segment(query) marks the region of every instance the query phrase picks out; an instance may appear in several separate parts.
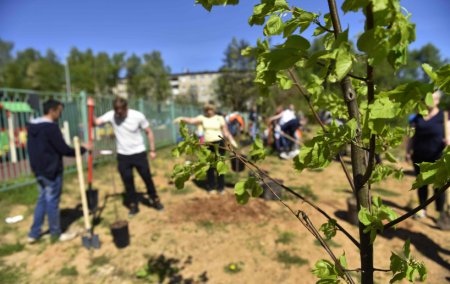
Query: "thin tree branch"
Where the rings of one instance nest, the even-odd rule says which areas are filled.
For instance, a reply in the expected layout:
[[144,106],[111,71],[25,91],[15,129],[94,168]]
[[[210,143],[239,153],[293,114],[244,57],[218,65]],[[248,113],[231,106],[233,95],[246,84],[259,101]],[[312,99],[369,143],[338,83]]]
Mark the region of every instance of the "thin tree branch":
[[414,215],[414,214],[428,206],[430,203],[437,199],[439,195],[443,194],[450,186],[450,182],[446,184],[441,188],[435,192],[435,194],[424,203],[418,206],[412,210],[392,221],[383,226],[383,230],[385,230],[393,227],[399,223],[405,220]]
[[[255,169],[259,172],[250,169],[253,174],[260,179],[276,198],[300,221],[321,244],[322,246],[333,260],[335,264],[340,271],[344,273],[349,283],[355,283],[349,273],[345,271],[345,269],[332,251],[328,244],[324,240],[320,234],[314,226],[308,217],[304,212],[300,210],[296,213],[294,211],[288,204],[284,202],[281,198],[264,179],[261,175],[262,171],[258,168]],[[243,157],[239,155],[239,159],[249,168],[250,168],[248,162]],[[231,147],[229,150],[234,151]]]
[[335,264],[340,271],[345,274],[346,277],[349,283],[354,283],[354,282],[350,274],[345,269],[341,264],[328,245],[317,230],[308,217],[303,211],[298,211],[298,215],[302,214],[301,215],[306,224],[310,227],[313,232],[314,236],[316,237],[327,252],[332,258],[334,260]]
[[[348,73],[347,76],[348,76],[355,79],[365,82],[367,82],[367,78],[366,78],[352,74],[353,73]],[[324,66],[326,65],[320,62],[316,62],[316,64],[322,67],[326,67]]]
[[[367,182],[368,182],[371,176],[373,169],[375,161],[376,134],[372,134],[370,138],[369,154],[368,161],[368,165],[364,174],[362,181],[363,186]],[[366,62],[367,76],[367,80],[366,82],[368,90],[368,105],[373,104],[375,97],[374,74],[374,69],[367,59]],[[373,8],[372,4],[368,4],[365,10],[366,12],[366,25],[365,30],[370,30],[374,28],[374,21]],[[369,112],[369,107],[366,116],[366,126],[368,130]],[[368,204],[371,204],[370,200]]]
[[318,26],[325,31],[329,32],[330,33],[334,33],[334,31],[321,24],[319,20],[316,19],[312,21]]
[[[286,191],[300,199],[312,207],[324,216],[327,220],[336,220],[329,216],[326,212],[310,201],[290,188],[282,184],[276,180],[271,177],[257,166],[256,164],[248,160],[234,150],[231,145],[227,145],[228,149],[227,150],[232,153],[237,158],[245,164],[251,171],[253,167],[258,172],[258,176],[267,178],[279,186],[286,190]],[[338,223],[336,221],[336,226],[358,249],[359,247],[359,242],[347,231]]]
[[[374,271],[385,272],[392,272],[391,270],[387,269],[385,269],[373,268]],[[346,271],[353,272],[362,272],[362,269],[361,268],[357,268],[355,269],[346,269]]]

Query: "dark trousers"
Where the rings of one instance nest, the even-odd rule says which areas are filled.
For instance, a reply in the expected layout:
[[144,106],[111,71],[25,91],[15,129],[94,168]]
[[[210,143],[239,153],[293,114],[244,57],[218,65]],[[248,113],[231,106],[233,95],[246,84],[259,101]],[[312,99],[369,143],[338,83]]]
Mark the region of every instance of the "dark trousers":
[[[208,190],[212,190],[216,188],[216,178],[217,180],[217,190],[220,191],[224,190],[224,186],[225,182],[224,175],[218,175],[218,173],[215,167],[210,167],[207,172],[207,182]],[[218,153],[222,156],[225,154],[224,143],[222,140],[216,142],[212,142],[213,145],[208,146],[209,150],[215,153],[215,149],[214,145],[217,145],[218,149]]]
[[[426,185],[422,187],[417,189],[420,204],[421,204],[425,203],[428,198],[428,186]],[[445,191],[444,193],[440,194],[435,201],[436,211],[441,212],[443,212],[444,208],[445,200]],[[420,173],[420,169],[418,165],[415,164],[419,162],[414,162],[414,168],[416,176]],[[436,192],[437,188],[433,190]]]
[[146,151],[138,154],[128,155],[117,154],[118,165],[118,169],[125,187],[130,203],[137,205],[138,200],[136,192],[133,174],[133,168],[135,168],[143,180],[146,186],[149,197],[153,199],[158,198],[153,181],[151,175]]
[[[281,126],[281,130],[285,133],[291,137],[295,139],[295,133],[297,129],[298,129],[300,125],[298,119],[292,119]],[[284,139],[286,140],[286,146],[288,147],[288,151],[293,146],[293,142],[288,139]]]

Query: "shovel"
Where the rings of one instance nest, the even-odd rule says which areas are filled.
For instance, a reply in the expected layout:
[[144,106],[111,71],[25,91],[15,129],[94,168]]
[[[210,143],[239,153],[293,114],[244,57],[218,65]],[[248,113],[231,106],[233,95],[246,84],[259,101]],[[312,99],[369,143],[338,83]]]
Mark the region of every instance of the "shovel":
[[86,232],[84,236],[82,236],[82,245],[88,249],[93,248],[97,249],[100,248],[100,241],[98,235],[93,234],[93,229],[90,220],[86,194],[84,180],[83,169],[81,157],[79,137],[74,137],[74,144],[76,157],[76,161],[79,183],[82,204],[83,214]]
[[[86,192],[89,211],[95,213],[98,207],[98,190],[92,188],[93,172],[93,154],[91,149],[88,153],[88,188]],[[93,127],[94,109],[95,103],[93,98],[89,97],[87,101],[88,113],[88,141],[91,145],[93,141]]]

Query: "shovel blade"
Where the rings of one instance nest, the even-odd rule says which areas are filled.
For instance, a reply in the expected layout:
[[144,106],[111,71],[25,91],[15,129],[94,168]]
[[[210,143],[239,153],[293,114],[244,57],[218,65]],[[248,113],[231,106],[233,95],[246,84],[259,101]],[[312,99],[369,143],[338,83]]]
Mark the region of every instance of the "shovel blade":
[[91,244],[94,249],[99,249],[101,245],[99,238],[99,236],[97,235],[92,235]]
[[98,235],[92,235],[90,236],[82,236],[82,244],[85,248],[89,249],[93,248],[95,249],[99,249],[101,246],[100,240]]
[[91,247],[91,241],[89,237],[87,236],[82,236],[82,244],[85,248],[90,249]]

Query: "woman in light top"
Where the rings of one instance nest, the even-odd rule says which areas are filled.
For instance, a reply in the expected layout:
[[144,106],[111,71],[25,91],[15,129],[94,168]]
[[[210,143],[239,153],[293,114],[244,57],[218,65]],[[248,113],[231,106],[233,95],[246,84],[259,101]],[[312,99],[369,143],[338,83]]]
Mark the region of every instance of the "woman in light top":
[[[219,154],[224,156],[225,152],[223,138],[227,138],[234,147],[238,146],[229,132],[224,117],[216,114],[214,105],[208,104],[204,106],[204,114],[193,118],[187,117],[180,117],[175,120],[175,122],[180,122],[182,121],[188,124],[201,125],[203,129],[204,142],[208,144],[209,151],[215,152],[215,145],[217,145]],[[215,188],[219,193],[223,193],[224,189],[224,175],[218,175],[216,168],[210,167],[207,173],[208,192],[215,192]]]

